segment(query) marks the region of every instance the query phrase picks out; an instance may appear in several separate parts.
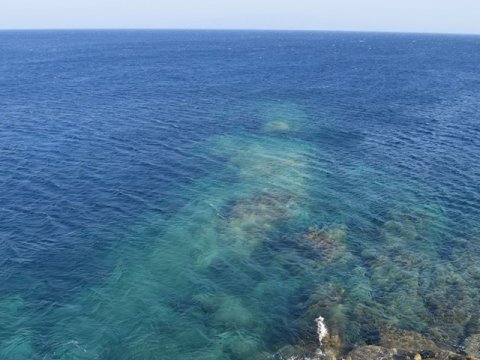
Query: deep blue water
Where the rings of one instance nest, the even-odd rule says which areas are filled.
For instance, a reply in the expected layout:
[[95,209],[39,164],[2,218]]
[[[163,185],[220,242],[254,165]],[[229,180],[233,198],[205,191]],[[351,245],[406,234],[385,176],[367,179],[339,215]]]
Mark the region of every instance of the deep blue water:
[[382,328],[392,326],[425,334],[442,347],[459,350],[465,338],[480,331],[480,37],[470,36],[300,32],[155,31],[0,31],[0,359],[264,359],[288,344],[315,343],[315,317],[323,316],[329,329],[341,337],[343,349],[374,342]]

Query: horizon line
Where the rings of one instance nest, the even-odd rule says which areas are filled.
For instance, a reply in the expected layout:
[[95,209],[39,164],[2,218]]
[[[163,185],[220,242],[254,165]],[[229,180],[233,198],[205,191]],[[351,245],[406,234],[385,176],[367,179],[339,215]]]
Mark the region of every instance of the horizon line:
[[85,31],[232,31],[271,32],[326,32],[333,33],[366,33],[389,34],[444,35],[477,36],[480,36],[480,33],[458,32],[415,31],[399,30],[366,30],[344,29],[337,29],[333,30],[327,29],[310,29],[288,28],[191,28],[173,27],[169,28],[153,27],[97,27],[81,27],[77,28],[73,27],[57,28],[40,27],[38,28],[0,28],[0,31]]

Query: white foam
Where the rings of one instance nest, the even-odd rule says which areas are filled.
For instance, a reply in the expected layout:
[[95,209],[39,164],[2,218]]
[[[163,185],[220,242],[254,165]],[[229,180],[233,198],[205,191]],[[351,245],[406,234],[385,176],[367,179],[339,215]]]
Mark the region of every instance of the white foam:
[[319,347],[318,353],[323,356],[322,346],[322,342],[324,338],[328,335],[328,330],[325,323],[325,319],[321,316],[315,319],[315,320],[317,324],[317,331],[320,348]]
[[314,358],[306,357],[300,358],[296,356],[294,356],[287,359],[289,360],[317,360],[324,359],[324,355],[325,355],[322,350],[323,340],[328,334],[328,330],[325,323],[325,319],[321,316],[319,316],[319,317],[315,319],[317,326],[317,331],[319,343],[319,349],[318,349],[315,357]]

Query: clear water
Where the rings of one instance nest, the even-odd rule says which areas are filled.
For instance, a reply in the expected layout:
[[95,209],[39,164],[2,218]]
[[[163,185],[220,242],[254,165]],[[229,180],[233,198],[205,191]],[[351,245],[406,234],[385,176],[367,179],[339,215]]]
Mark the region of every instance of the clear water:
[[344,351],[357,344],[374,343],[381,328],[391,326],[423,333],[445,348],[459,348],[468,335],[480,332],[480,37],[418,35],[284,32],[95,31],[47,32],[0,32],[0,359],[264,359],[288,344],[316,344],[315,318],[323,316],[330,330],[340,335]]

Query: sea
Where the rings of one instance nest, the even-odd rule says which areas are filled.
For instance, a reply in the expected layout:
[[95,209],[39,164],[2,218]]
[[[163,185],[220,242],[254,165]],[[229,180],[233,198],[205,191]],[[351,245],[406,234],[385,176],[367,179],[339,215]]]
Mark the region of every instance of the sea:
[[336,339],[339,353],[378,342],[386,328],[414,332],[451,351],[462,352],[465,339],[480,332],[480,36],[459,35],[283,31],[105,30],[65,31],[0,31],[0,359],[103,359],[234,360],[287,358],[281,351],[310,348],[321,359],[323,332]]

